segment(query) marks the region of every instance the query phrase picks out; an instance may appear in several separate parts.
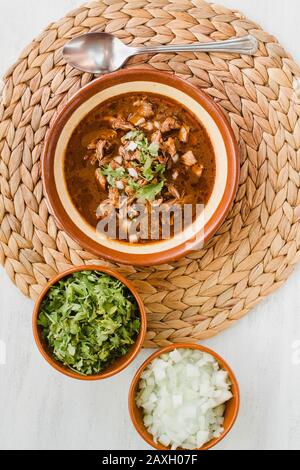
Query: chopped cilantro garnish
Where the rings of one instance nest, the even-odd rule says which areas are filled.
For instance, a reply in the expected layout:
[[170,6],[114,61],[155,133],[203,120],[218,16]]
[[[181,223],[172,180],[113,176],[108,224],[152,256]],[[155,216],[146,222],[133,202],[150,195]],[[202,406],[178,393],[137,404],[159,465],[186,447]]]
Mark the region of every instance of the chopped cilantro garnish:
[[42,304],[38,322],[43,336],[48,345],[53,357],[64,365],[84,376],[95,375],[100,373],[116,359],[126,354],[136,339],[140,330],[140,322],[137,303],[127,288],[118,280],[100,272],[82,271],[69,276],[61,280],[50,289]]
[[152,157],[156,157],[158,156],[159,148],[160,148],[159,143],[155,142],[153,142],[153,144],[152,142],[148,148],[148,150],[150,154]]
[[124,136],[124,140],[127,141],[136,141],[143,140],[144,138],[144,133],[142,131],[136,130],[134,130],[129,132]]
[[158,175],[162,177],[165,174],[166,170],[166,165],[162,164],[157,164],[155,167],[155,171]]
[[140,202],[143,202],[147,200],[151,202],[155,200],[156,196],[161,192],[164,186],[165,181],[163,181],[157,184],[150,184],[141,188],[137,191],[137,196]]
[[[131,167],[134,167],[138,172],[140,178],[146,180],[149,184],[142,187],[140,184],[131,177],[128,171],[121,167],[114,170],[110,165],[106,166],[101,169],[103,176],[105,176],[109,185],[115,188],[116,186],[116,182],[123,179],[127,179],[127,185],[134,190],[138,199],[143,200],[153,201],[158,194],[163,190],[165,182],[164,175],[167,167],[163,164],[158,162],[157,158],[159,154],[160,145],[156,142],[149,144],[148,140],[143,132],[138,130],[128,132],[123,139],[128,142],[136,144],[140,154],[140,163],[133,161],[131,163]],[[153,184],[154,179],[161,181],[157,184]]]
[[113,187],[116,187],[116,181],[120,180],[125,177],[126,173],[126,170],[122,167],[118,168],[114,170],[110,165],[103,167],[101,170],[102,173],[107,179],[108,184]]

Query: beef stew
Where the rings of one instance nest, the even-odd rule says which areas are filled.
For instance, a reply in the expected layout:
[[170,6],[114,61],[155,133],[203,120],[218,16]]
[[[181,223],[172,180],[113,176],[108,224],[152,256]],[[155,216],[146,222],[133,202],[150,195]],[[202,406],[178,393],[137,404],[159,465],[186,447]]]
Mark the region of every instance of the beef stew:
[[[88,114],[73,132],[66,150],[64,166],[65,177],[68,190],[73,203],[79,212],[90,225],[96,228],[100,220],[108,216],[110,206],[120,213],[122,197],[127,199],[127,218],[119,216],[117,233],[120,234],[120,226],[126,224],[126,237],[116,237],[132,243],[145,243],[153,241],[151,229],[145,234],[136,236],[136,231],[132,234],[130,228],[141,213],[136,208],[138,202],[144,204],[147,214],[151,213],[154,207],[169,207],[191,205],[194,218],[197,205],[206,205],[211,195],[214,185],[216,173],[216,166],[213,146],[206,130],[193,114],[174,100],[150,93],[131,93],[110,99]],[[163,239],[161,227],[158,238]],[[169,237],[175,236],[172,228]]]

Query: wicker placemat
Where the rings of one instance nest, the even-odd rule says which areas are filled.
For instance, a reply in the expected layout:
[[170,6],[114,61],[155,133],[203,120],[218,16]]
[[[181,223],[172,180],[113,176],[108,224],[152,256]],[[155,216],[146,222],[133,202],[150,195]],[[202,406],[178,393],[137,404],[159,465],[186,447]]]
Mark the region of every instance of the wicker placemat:
[[65,65],[62,56],[62,47],[71,37],[91,30],[111,32],[127,43],[140,44],[221,40],[250,33],[260,40],[260,50],[256,57],[219,54],[170,54],[139,58],[128,66],[144,66],[174,73],[203,88],[216,99],[228,115],[241,147],[242,167],[239,190],[234,207],[219,233],[206,248],[172,265],[141,269],[117,267],[134,281],[143,297],[148,310],[149,328],[146,346],[166,345],[171,342],[200,340],[212,336],[236,322],[263,298],[274,291],[287,279],[299,257],[300,171],[300,108],[296,90],[300,87],[300,70],[274,38],[237,12],[199,0],[106,0],[88,3],[50,26],[24,50],[18,62],[7,72],[0,107],[0,183],[0,259],[10,277],[24,294],[35,298],[49,278],[68,267],[93,261],[94,256],[84,251],[58,228],[46,205],[40,175],[40,159],[45,135],[57,112],[78,89],[93,79],[91,75],[78,72]]

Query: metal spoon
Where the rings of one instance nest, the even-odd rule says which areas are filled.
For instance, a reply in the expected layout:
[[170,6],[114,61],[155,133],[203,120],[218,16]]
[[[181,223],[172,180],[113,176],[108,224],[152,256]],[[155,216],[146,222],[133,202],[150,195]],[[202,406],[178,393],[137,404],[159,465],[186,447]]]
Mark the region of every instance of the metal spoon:
[[66,61],[73,67],[83,71],[95,74],[102,74],[112,72],[121,68],[131,56],[140,55],[174,52],[222,52],[254,55],[258,49],[258,42],[255,37],[250,35],[243,37],[225,41],[205,43],[198,43],[182,45],[153,46],[145,47],[130,47],[125,45],[122,41],[110,34],[106,33],[88,33],[72,39],[63,49],[63,54]]

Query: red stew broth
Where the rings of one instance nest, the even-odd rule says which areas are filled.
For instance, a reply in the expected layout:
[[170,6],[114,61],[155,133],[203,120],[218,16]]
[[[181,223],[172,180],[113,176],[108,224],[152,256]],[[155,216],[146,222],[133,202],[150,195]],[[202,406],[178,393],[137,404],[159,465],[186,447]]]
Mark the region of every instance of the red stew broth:
[[[110,99],[91,111],[80,123],[74,131],[68,143],[65,155],[64,170],[68,192],[74,205],[82,216],[92,227],[96,228],[98,221],[96,214],[99,204],[108,198],[108,190],[103,191],[96,180],[95,173],[96,166],[86,159],[88,141],[96,137],[99,129],[104,130],[111,128],[105,118],[109,116],[121,116],[126,119],[134,110],[134,103],[140,99],[145,99],[152,104],[154,115],[148,120],[162,123],[168,117],[174,117],[180,122],[188,126],[190,130],[187,143],[178,140],[178,129],[169,131],[163,138],[167,139],[171,136],[175,141],[178,154],[182,155],[191,149],[198,162],[204,167],[203,172],[200,178],[193,174],[190,169],[185,167],[180,158],[177,163],[172,163],[172,167],[166,170],[165,179],[174,183],[172,176],[173,169],[178,169],[179,175],[176,181],[176,187],[180,194],[184,194],[186,203],[193,204],[193,208],[198,204],[206,205],[212,193],[216,175],[216,167],[214,151],[210,138],[205,128],[192,113],[174,100],[150,93],[131,93]],[[119,148],[122,144],[121,139],[129,130],[118,130],[109,157],[113,158],[119,155]],[[154,132],[143,129],[145,135],[151,142],[151,136]]]

